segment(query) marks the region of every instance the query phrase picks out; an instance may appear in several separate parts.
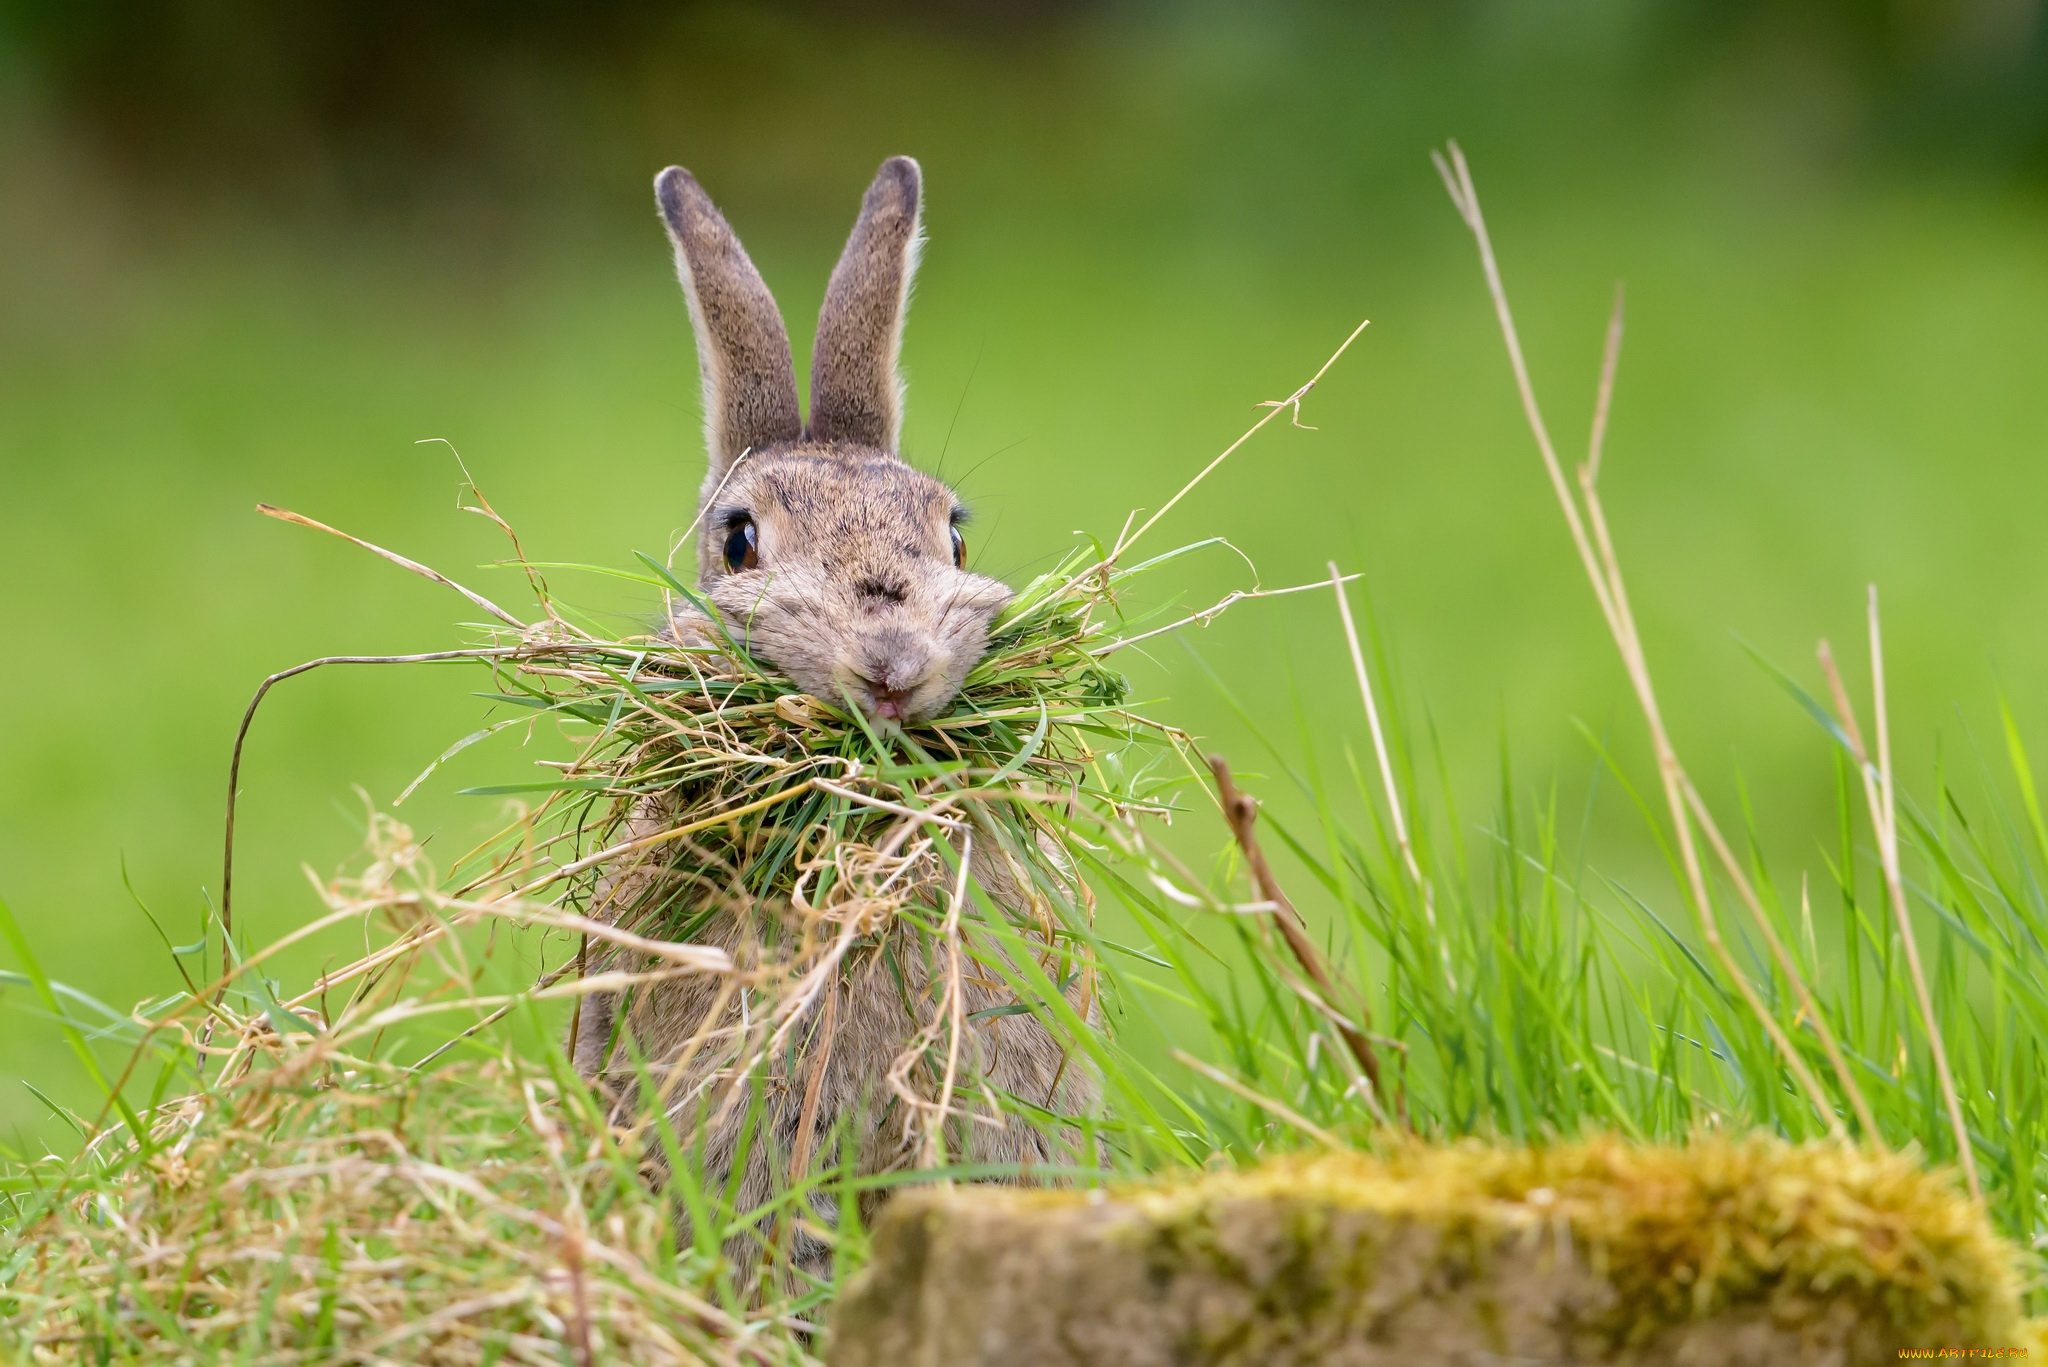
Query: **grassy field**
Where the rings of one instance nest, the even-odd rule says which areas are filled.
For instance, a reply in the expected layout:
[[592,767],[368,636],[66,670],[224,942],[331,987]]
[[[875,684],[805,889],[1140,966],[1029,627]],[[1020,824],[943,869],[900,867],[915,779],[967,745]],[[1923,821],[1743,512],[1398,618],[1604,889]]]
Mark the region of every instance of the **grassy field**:
[[[1588,733],[1676,895],[1587,862],[1590,820],[1503,773],[1498,798],[1473,823],[1430,731],[1391,688],[1382,635],[1333,594],[1371,746],[1274,746],[1271,723],[1328,739],[1302,705],[1241,714],[1308,818],[1298,826],[1248,795],[1188,737],[1144,720],[1100,661],[1170,627],[1133,613],[1139,582],[1194,550],[1137,549],[1158,516],[1032,579],[946,717],[910,732],[827,711],[741,654],[636,640],[532,587],[549,632],[495,633],[490,683],[518,728],[576,764],[496,791],[544,804],[470,855],[373,814],[363,855],[316,891],[325,913],[288,956],[242,936],[248,966],[203,993],[214,946],[171,950],[197,978],[124,1019],[50,979],[4,902],[0,927],[100,1100],[68,1121],[93,1135],[83,1157],[0,1166],[6,1212],[27,1236],[0,1265],[0,1344],[86,1345],[103,1361],[330,1361],[336,1353],[415,1353],[421,1361],[813,1362],[811,1338],[870,1254],[862,1201],[882,1186],[943,1176],[1145,1180],[1309,1146],[1408,1154],[1409,1138],[1718,1140],[1679,1163],[1785,1165],[1863,1194],[1841,1199],[1773,1178],[1751,1239],[1587,1200],[1568,1224],[1595,1262],[1653,1228],[1668,1270],[1640,1276],[1597,1330],[1623,1339],[1783,1293],[1788,1311],[1819,1316],[1813,1295],[1851,1294],[1876,1350],[1937,1339],[1998,1348],[2040,1330],[2020,1322],[2042,1218],[2048,833],[2023,737],[2003,714],[2004,773],[1939,774],[1925,799],[1897,790],[1876,594],[1868,600],[1869,679],[1845,679],[1826,654],[1822,695],[1777,678],[1833,752],[1837,833],[1820,887],[1766,858],[1747,803],[1735,825],[1699,797],[1665,726],[1597,486],[1598,442],[1563,510],[1658,758],[1659,783],[1640,782]],[[704,1132],[639,1104],[608,1122],[634,1124],[669,1175],[656,1198],[552,1040],[599,926],[577,916],[618,895],[618,925],[670,943],[659,964],[592,958],[590,973],[714,972],[747,1002],[720,1031],[715,1007],[687,1048],[743,1075],[737,1166],[755,1149],[774,1176],[755,1193],[703,1158]],[[800,1011],[840,975],[877,907],[890,927],[878,964],[943,963],[902,999],[934,1005],[892,1070],[919,1154],[908,1171],[873,1173],[847,1113],[808,1143],[824,1058]],[[956,1068],[966,1023],[1027,1012],[1101,1080],[1103,1104],[1077,1112]],[[716,915],[728,885],[775,907],[799,860],[807,893],[741,964],[670,920]],[[963,1153],[966,1096],[1048,1145],[1025,1167]],[[1036,890],[1029,907],[985,891],[927,823],[1004,851]],[[657,840],[685,883],[578,872]],[[1261,851],[1285,847],[1319,911],[1306,934]],[[837,1249],[828,1269],[787,1259],[796,1227]],[[613,1077],[657,1078],[628,1037]],[[965,983],[993,985],[996,1005],[965,1015]],[[648,835],[644,793],[675,794]],[[1705,1209],[1730,1206],[1701,1170]],[[1484,243],[1469,179],[1461,205]],[[1561,476],[1532,406],[1543,461]]]
[[[1874,1351],[1935,1340],[2007,1348],[2041,1329],[2021,1322],[2042,1221],[2048,829],[2020,729],[2003,714],[2004,773],[1939,774],[1925,801],[1897,790],[1876,594],[1869,597],[1867,681],[1822,658],[1823,695],[1777,678],[1833,751],[1838,829],[1824,884],[1790,891],[1749,825],[1715,819],[1672,746],[1598,490],[1599,442],[1562,509],[1656,751],[1662,799],[1588,733],[1677,895],[1588,863],[1589,820],[1503,774],[1498,798],[1471,825],[1433,736],[1391,688],[1382,635],[1333,594],[1371,745],[1286,749],[1259,732],[1277,720],[1327,740],[1303,706],[1242,715],[1309,816],[1299,827],[1241,791],[1223,762],[1132,710],[1104,658],[1175,627],[1132,615],[1140,581],[1191,551],[1137,546],[1164,512],[1039,574],[997,622],[990,651],[944,718],[910,732],[827,711],[732,648],[656,648],[535,590],[509,622],[545,615],[548,632],[493,633],[491,682],[516,727],[576,764],[493,792],[544,804],[470,855],[373,814],[363,856],[316,891],[325,913],[288,956],[243,937],[247,966],[202,993],[215,950],[206,939],[172,952],[197,978],[124,1019],[50,980],[4,902],[0,927],[101,1101],[68,1122],[92,1136],[83,1157],[0,1166],[6,1213],[26,1236],[0,1266],[0,1345],[87,1345],[101,1361],[322,1360],[405,1351],[424,1361],[814,1362],[812,1337],[871,1254],[862,1203],[880,1187],[941,1176],[1148,1180],[1311,1146],[1414,1157],[1411,1138],[1711,1140],[1674,1160],[1699,1181],[1706,1224],[1670,1218],[1672,1156],[1440,1154],[1453,1164],[1583,1164],[1657,1167],[1650,1206],[1629,1216],[1577,1189],[1568,1226],[1597,1265],[1642,1232],[1659,1250],[1592,1329],[1618,1342],[1782,1294],[1787,1313],[1826,1318],[1813,1297],[1849,1295]],[[591,958],[598,977],[712,972],[751,1006],[705,1017],[687,1050],[747,1078],[732,1169],[704,1160],[705,1132],[641,1103],[606,1117],[552,1042],[601,926],[579,918],[619,895],[618,925],[669,943],[658,963]],[[811,1121],[825,1059],[801,1006],[830,991],[881,907],[890,927],[879,958],[931,1012],[890,1071],[918,1157],[904,1171],[873,1172],[851,1114]],[[1076,1111],[957,1067],[966,1023],[1027,1012],[1101,1081],[1103,1104]],[[693,932],[734,887],[777,907],[799,861],[806,894],[740,965]],[[1024,1167],[965,1151],[964,1097],[1047,1144]],[[930,827],[995,846],[1036,890],[1029,905],[987,891]],[[584,871],[658,840],[686,883]],[[1262,851],[1285,847],[1320,913],[1305,931]],[[1783,1169],[1767,1184],[1735,1177],[1752,1235],[1727,1234],[1729,1161]],[[608,1125],[633,1124],[668,1175],[656,1198]],[[629,1036],[612,1075],[652,1089],[664,1058],[641,1058]],[[796,1228],[837,1249],[827,1269],[787,1257]],[[1562,477],[1518,366],[1543,462]],[[774,1175],[758,1190],[739,1182],[752,1150]],[[995,1005],[966,1014],[966,983],[992,988]],[[647,834],[645,792],[676,798]],[[1484,244],[1469,178],[1460,205]],[[1621,336],[1610,331],[1602,408]]]
[[[2039,191],[1959,171],[1866,159],[1835,135],[1845,111],[1749,72],[1666,92],[1631,83],[1594,34],[1507,35],[1461,52],[1221,23],[1119,30],[1005,59],[931,38],[901,57],[929,79],[880,89],[821,43],[783,50],[766,77],[780,101],[735,101],[716,80],[680,85],[639,137],[505,205],[452,188],[407,209],[342,215],[177,199],[148,214],[12,96],[0,151],[0,559],[12,614],[0,698],[0,889],[52,976],[121,1007],[175,981],[123,878],[178,938],[194,938],[217,870],[227,744],[250,689],[268,671],[320,654],[441,649],[459,637],[449,599],[346,548],[255,517],[257,500],[286,505],[452,569],[498,557],[491,529],[455,512],[451,440],[539,558],[624,563],[685,526],[701,462],[688,331],[643,188],[661,160],[689,163],[725,205],[793,320],[810,318],[861,183],[888,152],[924,159],[932,239],[908,336],[911,457],[958,480],[977,508],[976,565],[1018,582],[1051,563],[1076,527],[1112,534],[1130,507],[1155,505],[1239,431],[1259,400],[1286,396],[1363,316],[1374,323],[1304,408],[1316,432],[1273,427],[1176,511],[1169,539],[1227,535],[1272,586],[1319,577],[1328,558],[1365,573],[1414,736],[1438,739],[1468,848],[1492,838],[1505,753],[1514,800],[1558,811],[1559,841],[1675,919],[1683,905],[1619,790],[1601,785],[1580,722],[1643,774],[1626,688],[1532,458],[1468,243],[1425,158],[1452,132],[1474,155],[1551,419],[1568,449],[1581,445],[1613,282],[1627,280],[1631,314],[1604,486],[1672,726],[1707,796],[1732,813],[1739,786],[1779,890],[1829,886],[1838,770],[1825,737],[1744,650],[1745,641],[1816,688],[1813,639],[1860,640],[1863,584],[1883,586],[1900,772],[1925,796],[1939,764],[1967,784],[2004,761],[1994,699],[2005,689],[2024,737],[2040,736],[2048,548],[2034,532],[2048,483],[2038,369],[2048,270]],[[247,774],[240,904],[259,940],[301,923],[318,906],[299,869],[332,872],[362,843],[360,786],[381,806],[487,710],[455,674],[336,672],[288,684],[256,727]],[[1320,824],[1217,682],[1296,764],[1335,773],[1366,741],[1341,634],[1325,595],[1254,604],[1132,665],[1137,697],[1237,758],[1292,829]],[[401,811],[452,846],[497,814],[454,790],[532,772],[512,745],[469,750]],[[53,1025],[8,986],[0,1068],[78,1106],[92,1098]],[[1243,560],[1219,550],[1161,587],[1199,605],[1251,581]],[[31,1149],[65,1132],[23,1088],[3,1089],[0,1122]],[[565,581],[564,597],[628,623],[650,603],[612,583]],[[1286,865],[1316,916],[1362,905]],[[1662,985],[1683,970],[1634,949],[1615,961]],[[1838,905],[1817,897],[1818,935],[1840,935]]]

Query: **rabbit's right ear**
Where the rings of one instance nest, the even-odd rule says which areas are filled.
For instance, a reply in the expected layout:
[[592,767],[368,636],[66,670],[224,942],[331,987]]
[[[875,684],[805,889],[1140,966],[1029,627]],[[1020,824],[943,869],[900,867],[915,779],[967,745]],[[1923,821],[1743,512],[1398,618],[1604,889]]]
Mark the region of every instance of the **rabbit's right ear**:
[[705,430],[710,459],[708,489],[744,451],[798,439],[802,431],[791,350],[779,311],[766,285],[722,215],[689,172],[673,165],[658,175],[655,184],[657,201],[675,250],[677,272],[687,300],[694,331],[702,379]]
[[896,453],[902,420],[902,389],[898,366],[904,316],[921,249],[921,171],[914,159],[898,156],[885,161],[863,198],[860,214],[829,283],[821,311],[812,361],[810,436],[817,440],[855,443]]

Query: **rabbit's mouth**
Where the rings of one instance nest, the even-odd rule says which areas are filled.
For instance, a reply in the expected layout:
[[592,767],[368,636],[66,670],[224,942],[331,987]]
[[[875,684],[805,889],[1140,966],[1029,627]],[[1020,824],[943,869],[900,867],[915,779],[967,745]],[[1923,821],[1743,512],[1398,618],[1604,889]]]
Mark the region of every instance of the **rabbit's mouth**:
[[873,687],[868,690],[871,702],[868,709],[875,718],[901,722],[908,716],[913,691]]
[[928,719],[949,701],[955,688],[948,673],[953,663],[952,653],[925,633],[907,625],[896,624],[862,633],[850,642],[840,660],[835,681],[871,719],[908,724]]
[[927,719],[938,711],[949,698],[942,679],[930,677],[892,687],[888,682],[856,673],[844,681],[845,689],[864,713],[876,720],[910,724]]
[[955,690],[947,671],[951,660],[943,652],[927,649],[875,658],[844,661],[835,680],[840,691],[871,719],[907,725],[930,719],[949,702]]

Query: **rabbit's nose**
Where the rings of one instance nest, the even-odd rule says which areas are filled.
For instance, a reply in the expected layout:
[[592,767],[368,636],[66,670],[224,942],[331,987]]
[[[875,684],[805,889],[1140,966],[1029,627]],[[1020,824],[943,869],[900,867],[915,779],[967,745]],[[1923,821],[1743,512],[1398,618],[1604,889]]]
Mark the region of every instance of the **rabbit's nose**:
[[934,647],[919,633],[899,628],[892,628],[866,634],[858,643],[853,662],[856,670],[875,690],[892,692],[913,690],[931,674],[934,661]]
[[938,661],[933,645],[919,634],[898,627],[867,635],[858,642],[849,664],[866,694],[869,714],[884,719],[902,721],[909,712],[913,696],[936,672]]

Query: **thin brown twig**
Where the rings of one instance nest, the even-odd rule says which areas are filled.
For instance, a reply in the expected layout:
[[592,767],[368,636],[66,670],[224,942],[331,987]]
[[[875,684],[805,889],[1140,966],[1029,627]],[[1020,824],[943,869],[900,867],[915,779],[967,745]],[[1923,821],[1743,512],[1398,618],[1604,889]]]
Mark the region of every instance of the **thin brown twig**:
[[1617,373],[1620,347],[1623,338],[1625,295],[1624,286],[1617,281],[1613,307],[1603,352],[1602,367],[1589,443],[1589,452],[1586,467],[1588,480],[1597,484]]
[[1596,561],[1536,398],[1476,191],[1461,149],[1454,141],[1448,145],[1449,162],[1438,152],[1431,155],[1457,210],[1478,243],[1482,265],[1517,386],[1526,421],[1537,442],[1539,453],[1600,606],[1611,627],[1619,628],[1605,578]]
[[[1306,934],[1301,916],[1278,884],[1254,832],[1259,803],[1236,787],[1227,762],[1219,755],[1207,757],[1223,813],[1244,856],[1258,895],[1277,909],[1269,914],[1299,965],[1333,1008],[1338,998],[1335,984],[1317,949]],[[1334,1025],[1367,1080],[1375,1107],[1381,1108],[1385,1099],[1379,1058],[1364,1030],[1370,1030],[1370,1014],[1361,1006],[1365,1029],[1339,1018]]]
[[498,527],[511,544],[515,564],[521,569],[541,609],[551,621],[562,624],[562,619],[556,611],[547,585],[539,570],[525,555],[521,541],[514,527],[495,508],[474,477],[454,443],[446,438],[436,437],[417,440],[415,445],[442,444],[448,449],[462,474],[464,482],[477,501],[474,506],[463,503],[458,489],[457,504],[458,510],[480,515]]
[[331,656],[305,662],[267,676],[256,689],[238,727],[232,747],[224,829],[223,870],[220,910],[223,937],[222,968],[224,982],[233,972],[232,945],[232,886],[239,777],[245,741],[257,711],[272,686],[320,667],[333,664],[398,664],[477,659],[506,659],[548,648],[520,646],[466,649],[401,656]]

